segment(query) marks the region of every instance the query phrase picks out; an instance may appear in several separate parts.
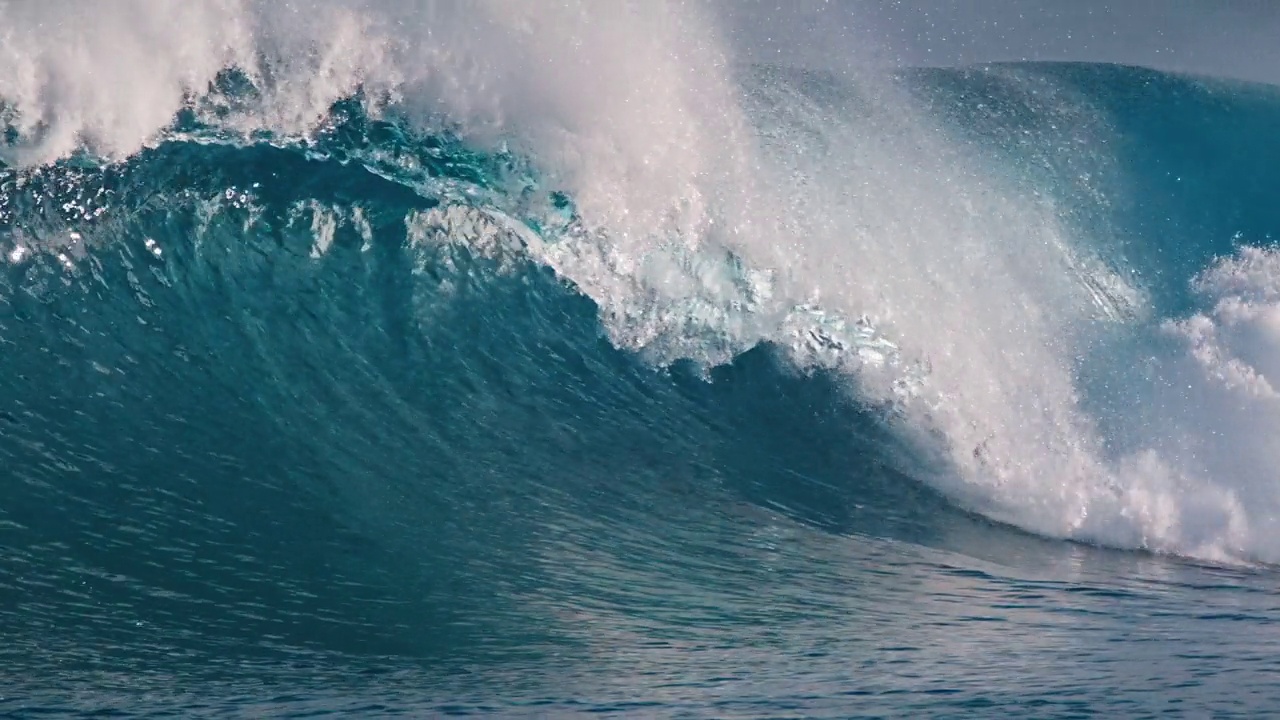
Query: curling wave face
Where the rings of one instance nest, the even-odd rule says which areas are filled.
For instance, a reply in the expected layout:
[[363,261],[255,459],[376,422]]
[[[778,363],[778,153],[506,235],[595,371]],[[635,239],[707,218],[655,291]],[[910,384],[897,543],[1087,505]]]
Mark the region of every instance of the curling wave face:
[[[861,419],[849,428],[850,443],[904,480],[936,490],[960,508],[1043,535],[1227,561],[1280,561],[1279,494],[1271,467],[1273,252],[1264,245],[1276,219],[1254,205],[1258,150],[1241,147],[1241,132],[1200,132],[1225,113],[1256,129],[1277,112],[1268,91],[1116,68],[1057,66],[853,76],[734,65],[711,13],[674,5],[619,3],[607,13],[573,2],[540,9],[497,1],[404,6],[333,2],[300,7],[238,2],[176,6],[140,3],[130,24],[55,4],[2,6],[7,28],[60,20],[51,36],[9,31],[0,47],[13,71],[0,81],[6,123],[0,229],[5,268],[5,375],[12,398],[5,449],[17,467],[40,467],[53,488],[65,457],[25,455],[52,437],[83,454],[35,398],[97,397],[128,374],[172,375],[173,411],[136,416],[127,445],[168,420],[187,424],[194,409],[228,429],[254,406],[293,433],[343,444],[335,411],[364,426],[394,418],[408,448],[419,422],[401,406],[425,403],[426,347],[468,346],[467,322],[503,332],[487,376],[480,360],[432,373],[438,383],[498,383],[514,404],[533,397],[518,380],[545,376],[512,368],[558,362],[557,334],[573,329],[578,347],[599,327],[613,351],[651,368],[695,367],[705,375],[768,347],[789,371],[821,375]],[[349,487],[367,521],[393,522],[396,492]],[[413,477],[372,444],[334,467],[379,467],[375,475]],[[1177,140],[1196,132],[1218,156],[1207,167]],[[153,44],[176,26],[205,28],[194,42]],[[306,324],[339,296],[346,323]],[[1124,91],[1138,82],[1153,88],[1153,104],[1137,110]],[[435,459],[452,457],[462,441],[437,429]],[[532,405],[530,418],[583,418],[570,409]],[[494,388],[478,416],[510,413]],[[864,464],[833,471],[839,483],[858,483]],[[143,390],[114,403],[142,412]],[[860,444],[866,427],[877,427],[875,447]],[[168,315],[167,325],[123,306]],[[197,338],[207,354],[189,370]]]

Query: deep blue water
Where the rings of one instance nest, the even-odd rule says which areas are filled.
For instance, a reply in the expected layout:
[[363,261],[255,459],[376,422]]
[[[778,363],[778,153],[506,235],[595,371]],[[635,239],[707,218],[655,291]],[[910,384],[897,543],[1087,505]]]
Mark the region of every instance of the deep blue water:
[[[1277,577],[1262,543],[1241,563],[1049,538],[972,513],[892,459],[904,450],[891,424],[835,370],[796,368],[776,343],[762,343],[710,367],[691,358],[666,363],[612,341],[596,302],[500,231],[506,250],[481,249],[470,235],[424,243],[405,218],[449,207],[498,209],[554,243],[554,232],[510,190],[538,159],[478,152],[447,135],[424,135],[339,104],[326,131],[305,142],[232,142],[181,116],[168,139],[118,164],[74,159],[0,176],[0,556],[0,715],[439,715],[702,717],[1263,717],[1280,709]],[[1025,65],[912,73],[904,80],[950,137],[1054,199],[1101,251],[1138,278],[1158,316],[1175,317],[1196,307],[1189,279],[1243,244],[1267,247],[1277,231],[1280,99],[1273,90],[1109,66]],[[1106,145],[1081,147],[1080,127],[1047,117],[1025,99],[1028,86],[1069,97],[1107,119]],[[1080,380],[1105,429],[1124,393],[1089,395],[1117,376],[1087,373]],[[414,158],[414,172],[378,163],[388,155]],[[573,199],[555,193],[547,202],[571,216]],[[1113,353],[1124,337],[1093,348]]]

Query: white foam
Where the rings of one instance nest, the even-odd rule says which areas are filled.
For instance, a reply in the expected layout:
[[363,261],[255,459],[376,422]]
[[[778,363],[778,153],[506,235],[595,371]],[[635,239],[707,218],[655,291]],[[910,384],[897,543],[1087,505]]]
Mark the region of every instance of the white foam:
[[1274,440],[1280,435],[1280,395],[1275,388],[1280,378],[1280,250],[1243,247],[1236,256],[1222,259],[1195,279],[1194,288],[1207,303],[1206,309],[1185,319],[1166,322],[1162,329],[1181,343],[1186,355],[1175,360],[1167,372],[1172,381],[1162,386],[1155,397],[1163,419],[1160,451],[1184,468],[1196,488],[1214,498],[1197,504],[1183,503],[1200,536],[1229,538],[1239,551],[1270,562],[1280,561],[1280,452]]
[[188,89],[202,90],[218,70],[245,58],[249,46],[241,2],[167,3],[162,1],[124,0],[110,6],[62,0],[35,3],[15,2],[0,4],[0,65],[6,69],[0,77],[0,97],[12,108],[16,127],[28,139],[10,159],[23,163],[41,162],[65,155],[84,142],[109,155],[129,154],[171,122]]
[[330,207],[313,200],[296,202],[289,212],[289,225],[293,224],[306,215],[310,214],[310,227],[313,243],[310,255],[314,260],[326,255],[333,244],[336,232],[345,219],[345,214],[341,207]]

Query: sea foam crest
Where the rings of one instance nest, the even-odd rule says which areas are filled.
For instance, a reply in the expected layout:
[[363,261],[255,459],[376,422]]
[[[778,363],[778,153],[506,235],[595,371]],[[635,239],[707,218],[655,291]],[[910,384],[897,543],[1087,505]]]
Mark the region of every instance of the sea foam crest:
[[1165,452],[1194,475],[1198,486],[1215,490],[1224,498],[1219,504],[1206,504],[1193,509],[1212,523],[1227,525],[1245,552],[1272,563],[1280,559],[1280,454],[1274,440],[1280,433],[1280,393],[1275,390],[1280,379],[1280,249],[1245,246],[1233,257],[1224,258],[1195,278],[1193,288],[1206,303],[1205,309],[1184,319],[1165,322],[1162,330],[1180,342],[1187,353],[1176,378],[1157,399],[1168,420]]

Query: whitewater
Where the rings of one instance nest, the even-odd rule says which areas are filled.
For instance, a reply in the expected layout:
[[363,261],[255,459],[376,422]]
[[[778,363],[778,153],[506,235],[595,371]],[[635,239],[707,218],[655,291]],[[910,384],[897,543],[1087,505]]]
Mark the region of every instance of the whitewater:
[[886,68],[852,59],[816,69],[749,58],[726,5],[671,2],[164,2],[0,2],[0,631],[0,712],[24,714],[444,714],[794,717],[1151,714],[1257,716],[1280,702],[1267,677],[1280,546],[1280,249],[1274,244],[1280,98],[1271,86],[1102,64],[1016,63],[960,68]]

